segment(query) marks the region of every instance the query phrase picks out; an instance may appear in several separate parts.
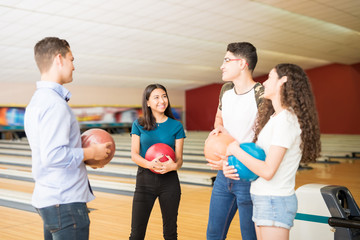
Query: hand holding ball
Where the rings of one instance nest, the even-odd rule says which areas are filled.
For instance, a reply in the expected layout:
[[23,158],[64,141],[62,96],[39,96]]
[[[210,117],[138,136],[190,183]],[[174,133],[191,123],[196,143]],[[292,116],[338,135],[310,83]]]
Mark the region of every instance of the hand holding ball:
[[106,131],[101,129],[95,128],[86,131],[81,135],[82,147],[85,148],[90,147],[91,144],[103,144],[108,142],[112,143],[109,149],[111,151],[110,152],[106,158],[102,160],[96,160],[92,159],[88,160],[85,161],[85,164],[92,166],[103,166],[107,164],[111,161],[114,156],[115,152],[115,143],[111,135]]
[[[251,171],[242,163],[234,156],[232,155],[228,157],[228,164],[235,167],[236,170],[239,175],[240,179],[248,181],[253,181],[255,180],[259,177]],[[260,160],[264,161],[266,157],[264,150],[254,143],[242,143],[241,145],[240,143],[240,148],[253,157]]]
[[[165,155],[169,156],[174,162],[176,162],[175,153],[173,149],[168,145],[163,143],[158,143],[153,145],[146,151],[145,158],[146,160],[151,161],[160,156],[162,155],[164,156],[159,159],[160,162],[165,162],[169,160]],[[159,174],[159,173],[151,169],[149,169],[153,172]]]
[[204,150],[204,154],[206,159],[216,160],[217,161],[222,159],[215,153],[225,156],[228,145],[235,140],[233,137],[228,134],[219,132],[216,136],[215,134],[211,135],[209,135],[205,142]]

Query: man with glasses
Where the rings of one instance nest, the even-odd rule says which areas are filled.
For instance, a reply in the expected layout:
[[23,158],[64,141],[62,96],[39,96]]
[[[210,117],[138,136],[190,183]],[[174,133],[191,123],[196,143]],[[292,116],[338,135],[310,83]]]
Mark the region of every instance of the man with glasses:
[[[256,49],[251,43],[245,42],[239,42],[235,43],[230,43],[227,47],[227,51],[221,68],[222,72],[222,79],[225,83],[222,87],[219,98],[219,104],[215,119],[214,130],[209,134],[228,133],[240,143],[245,142],[252,142],[254,135],[253,128],[257,114],[258,106],[261,102],[263,91],[263,87],[260,83],[256,83],[253,79],[252,75],[257,62],[257,56]],[[210,204],[208,225],[207,230],[207,240],[214,240],[226,239],[227,233],[231,222],[238,208],[239,211],[240,224],[242,239],[247,240],[256,239],[256,235],[252,215],[253,208],[250,193],[250,182],[242,180],[233,180],[225,177],[222,170],[222,161],[207,159],[209,165],[212,169],[219,170],[214,183]]]

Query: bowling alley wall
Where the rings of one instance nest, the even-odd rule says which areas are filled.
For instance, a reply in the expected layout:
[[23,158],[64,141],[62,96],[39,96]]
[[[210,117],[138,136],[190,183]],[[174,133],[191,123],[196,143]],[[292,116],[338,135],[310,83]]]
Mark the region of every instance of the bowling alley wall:
[[[143,89],[94,86],[77,85],[72,83],[65,86],[72,94],[69,104],[78,120],[82,129],[83,130],[94,127],[104,128],[104,129],[129,131],[133,121],[143,114],[141,109]],[[13,83],[5,83],[2,84],[3,89],[7,89],[0,96],[0,138],[4,138],[4,132],[17,132],[21,133],[23,129],[25,108],[35,90],[35,84],[21,84],[21,88]],[[183,121],[183,107],[185,104],[184,100],[185,92],[181,91],[167,90],[171,101],[172,111],[176,119]]]
[[[360,134],[360,63],[351,65],[333,64],[308,70],[306,70],[312,84],[319,116],[321,132],[331,134]],[[81,124],[124,124],[128,128],[135,119],[141,115],[141,101],[143,89],[80,85],[75,82],[65,86],[72,92],[72,97],[69,102]],[[213,84],[185,91],[173,89],[168,89],[168,91],[174,113],[188,131],[210,131],[213,127],[215,115],[218,104],[218,98],[222,83],[215,79]],[[0,97],[0,131],[7,127],[22,129],[25,108],[35,90],[35,83],[17,83],[1,82],[2,90]],[[262,83],[268,76],[261,76],[254,79]]]
[[[316,104],[319,116],[320,126],[321,133],[336,134],[360,134],[360,63],[351,65],[333,64],[316,68],[306,71],[311,82],[315,96]],[[186,91],[186,126],[187,130],[209,130],[213,128],[213,125],[218,103],[218,97],[222,84],[217,83]],[[255,81],[263,82],[267,79],[267,75],[255,78]]]

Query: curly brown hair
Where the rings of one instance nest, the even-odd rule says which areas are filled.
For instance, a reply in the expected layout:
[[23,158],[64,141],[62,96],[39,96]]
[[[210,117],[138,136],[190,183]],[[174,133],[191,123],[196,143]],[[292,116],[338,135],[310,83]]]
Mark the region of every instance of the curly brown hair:
[[[300,147],[302,151],[302,155],[301,162],[303,163],[314,162],[320,154],[321,149],[320,136],[320,132],[317,112],[310,82],[306,74],[303,69],[296,65],[295,64],[284,64],[279,64],[274,68],[277,74],[279,79],[286,75],[287,80],[283,85],[281,89],[281,103],[283,107],[293,109],[293,111],[297,116],[301,130],[301,139],[302,141]],[[255,125],[255,133],[254,141],[255,143],[260,132],[268,121],[271,115],[275,112],[271,100],[265,98],[260,106],[259,105],[258,116]]]

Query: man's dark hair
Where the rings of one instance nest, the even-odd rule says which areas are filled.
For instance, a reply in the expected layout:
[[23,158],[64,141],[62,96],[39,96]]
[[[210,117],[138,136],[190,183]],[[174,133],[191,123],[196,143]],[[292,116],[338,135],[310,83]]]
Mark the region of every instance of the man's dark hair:
[[228,51],[241,58],[244,58],[248,64],[248,67],[251,72],[253,72],[256,66],[257,62],[257,54],[256,49],[251,43],[247,42],[235,42],[237,43],[232,43],[228,44],[227,48],[227,52]]

